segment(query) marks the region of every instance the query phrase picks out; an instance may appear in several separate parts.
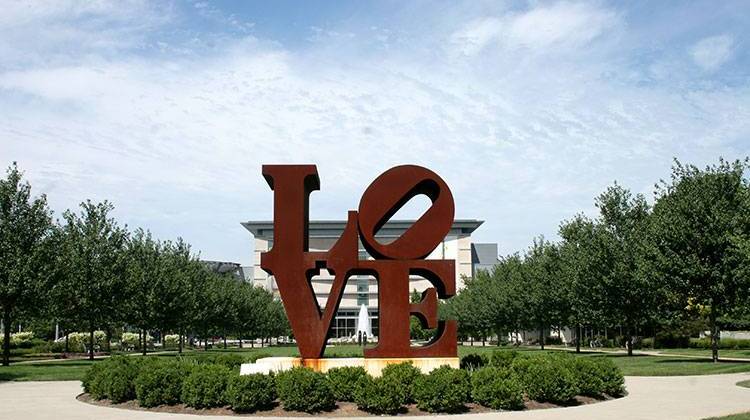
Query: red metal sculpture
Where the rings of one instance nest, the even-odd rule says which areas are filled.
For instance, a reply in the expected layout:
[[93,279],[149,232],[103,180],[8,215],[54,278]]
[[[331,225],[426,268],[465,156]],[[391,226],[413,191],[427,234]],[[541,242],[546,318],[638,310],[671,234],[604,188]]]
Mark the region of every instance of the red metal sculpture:
[[[308,247],[309,197],[311,192],[321,187],[315,165],[263,165],[263,174],[274,193],[274,240],[272,250],[261,254],[261,267],[275,277],[302,359],[322,358],[331,323],[338,308],[347,279],[355,275],[372,275],[378,280],[380,333],[377,347],[364,350],[367,358],[457,357],[456,321],[437,321],[437,299],[455,295],[455,266],[453,260],[425,260],[426,256],[439,245],[452,226],[454,214],[454,201],[448,185],[435,173],[425,168],[412,165],[397,166],[381,174],[366,190],[361,199],[358,211],[349,211],[345,230],[334,246],[327,252],[309,252]],[[433,204],[402,236],[387,244],[381,244],[375,239],[376,232],[406,203],[417,194],[426,194]],[[321,311],[311,285],[312,276],[324,267],[335,276],[325,308]],[[417,316],[425,328],[438,328],[435,337],[427,345],[416,347],[410,345],[409,315]],[[421,303],[409,303],[409,275],[420,275],[435,285],[423,293]],[[358,255],[359,239],[375,260],[359,260]]]

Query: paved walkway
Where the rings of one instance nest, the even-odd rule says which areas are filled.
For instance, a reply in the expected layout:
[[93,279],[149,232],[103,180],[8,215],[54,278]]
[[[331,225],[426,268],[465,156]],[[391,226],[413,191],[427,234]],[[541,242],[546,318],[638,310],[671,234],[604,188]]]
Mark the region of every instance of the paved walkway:
[[[450,416],[439,416],[440,420],[451,419],[526,419],[593,420],[658,420],[697,419],[750,411],[750,389],[736,386],[738,381],[750,379],[750,373],[737,374],[670,377],[626,377],[626,385],[630,394],[625,398],[584,406],[542,410]],[[228,420],[227,416],[199,416],[135,411],[95,406],[77,401],[74,397],[81,392],[80,382],[74,381],[59,382],[0,382],[0,419],[13,420],[17,419],[32,420],[50,419],[59,420],[116,420],[135,419],[158,420],[193,419],[210,420]],[[429,420],[438,416],[423,416],[415,419]]]

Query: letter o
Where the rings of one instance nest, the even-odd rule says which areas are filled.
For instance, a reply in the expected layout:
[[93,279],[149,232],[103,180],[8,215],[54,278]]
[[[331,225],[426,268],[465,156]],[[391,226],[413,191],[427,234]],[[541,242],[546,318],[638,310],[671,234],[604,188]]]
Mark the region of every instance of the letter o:
[[[391,168],[383,173],[370,184],[363,194],[359,206],[359,230],[363,244],[369,253],[376,259],[394,259],[398,260],[423,259],[440,244],[452,227],[454,215],[454,201],[449,187],[438,175],[426,168],[414,165],[404,165]],[[433,202],[430,207],[410,228],[394,241],[388,244],[381,244],[375,238],[375,234],[401,207],[417,194],[425,194]]]

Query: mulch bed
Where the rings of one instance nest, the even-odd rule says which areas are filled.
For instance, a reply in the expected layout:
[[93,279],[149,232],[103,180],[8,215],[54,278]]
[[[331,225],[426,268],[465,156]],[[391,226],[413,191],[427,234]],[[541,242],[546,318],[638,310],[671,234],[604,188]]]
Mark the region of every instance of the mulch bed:
[[[355,403],[347,402],[338,402],[336,407],[333,411],[311,414],[284,410],[278,403],[271,409],[249,413],[237,413],[226,407],[206,409],[196,409],[180,404],[169,406],[160,406],[152,408],[141,407],[136,400],[116,404],[106,400],[95,400],[88,394],[84,393],[77,396],[77,400],[94,405],[108,407],[140,411],[202,415],[218,415],[252,417],[358,417],[379,416],[358,409]],[[473,403],[467,403],[466,410],[459,414],[467,414],[493,412],[498,411]],[[426,412],[418,409],[415,404],[409,404],[404,411],[396,416],[416,416],[433,415],[433,413]],[[585,405],[610,400],[609,396],[601,399],[579,396],[568,406]],[[527,410],[558,408],[563,406],[550,403],[542,403],[534,401],[526,401],[525,406]]]

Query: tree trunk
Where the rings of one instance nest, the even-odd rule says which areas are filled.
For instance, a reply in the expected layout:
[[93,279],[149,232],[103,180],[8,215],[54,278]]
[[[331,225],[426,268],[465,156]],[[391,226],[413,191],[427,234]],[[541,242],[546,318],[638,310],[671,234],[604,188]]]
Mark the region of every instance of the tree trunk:
[[544,350],[545,348],[545,344],[544,329],[545,328],[541,327],[539,329],[539,342],[541,350]]
[[576,346],[576,353],[580,353],[581,351],[581,325],[577,323],[576,328],[575,338]]
[[111,327],[107,327],[106,330],[106,341],[105,339],[106,347],[106,351],[107,353],[111,353]]
[[633,341],[632,336],[633,338],[632,329],[629,327],[627,327],[627,333],[626,342],[627,352],[628,356],[633,356]]
[[146,345],[147,341],[147,333],[145,328],[143,329],[142,330],[142,354],[144,357],[147,353]]
[[178,353],[181,354],[182,354],[183,350],[183,339],[184,337],[182,333],[180,333],[179,336],[178,349]]
[[712,361],[716,364],[719,360],[718,352],[719,336],[718,327],[716,323],[716,318],[713,306],[711,312],[709,316],[709,328],[710,326]]
[[239,336],[238,339],[239,344],[239,348],[242,349],[243,347],[242,336]]
[[69,353],[69,332],[65,331],[65,352],[66,354]]
[[92,325],[90,328],[90,333],[89,342],[90,346],[89,351],[89,360],[94,360],[94,343],[95,345],[94,338],[94,328]]
[[6,309],[3,316],[3,359],[2,366],[9,366],[10,361],[10,329],[11,325],[10,314],[10,310]]
[[227,340],[226,333],[223,338],[223,346],[226,351],[227,348]]

